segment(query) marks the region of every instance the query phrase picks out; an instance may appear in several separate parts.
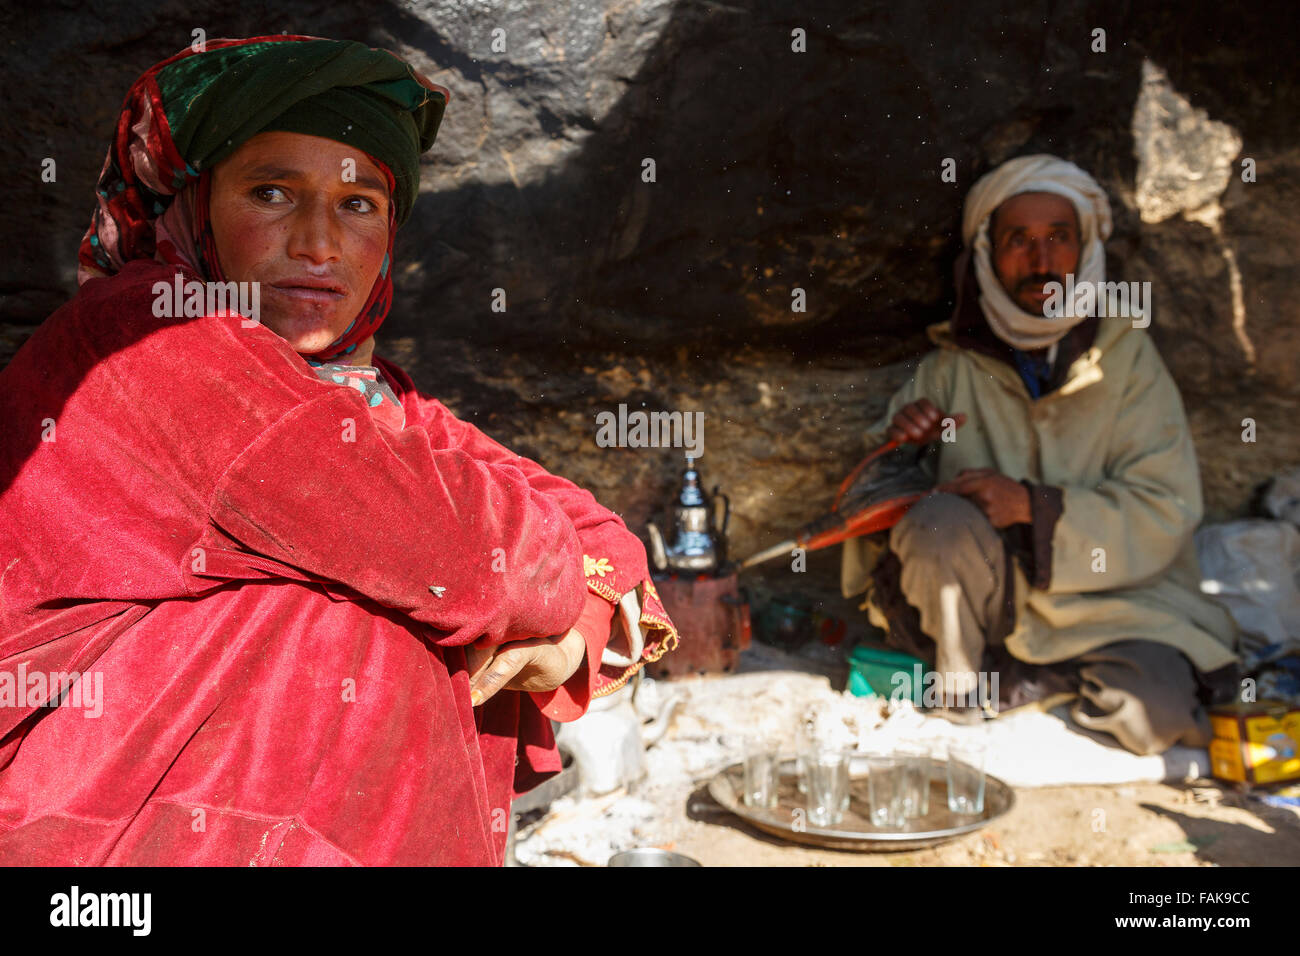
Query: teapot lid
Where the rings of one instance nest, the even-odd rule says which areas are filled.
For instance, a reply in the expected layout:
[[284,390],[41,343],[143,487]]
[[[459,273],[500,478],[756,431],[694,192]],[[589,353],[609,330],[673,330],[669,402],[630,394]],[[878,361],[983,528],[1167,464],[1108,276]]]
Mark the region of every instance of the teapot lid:
[[695,459],[688,455],[686,459],[686,468],[682,477],[682,487],[679,494],[678,504],[685,506],[701,506],[706,503],[704,495],[700,487],[700,476],[695,467]]

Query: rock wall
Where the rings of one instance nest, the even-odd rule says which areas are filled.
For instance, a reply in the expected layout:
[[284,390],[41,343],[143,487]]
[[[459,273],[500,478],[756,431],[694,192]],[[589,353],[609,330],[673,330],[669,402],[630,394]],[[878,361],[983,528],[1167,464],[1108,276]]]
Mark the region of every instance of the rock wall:
[[[1109,248],[1111,275],[1154,283],[1154,335],[1186,398],[1203,464],[1211,515],[1241,512],[1255,483],[1297,458],[1297,182],[1300,154],[1293,118],[1300,44],[1287,4],[1183,4],[1161,11],[1142,3],[992,2],[973,5],[759,1],[727,4],[670,0],[242,4],[167,0],[144,8],[112,0],[89,9],[5,11],[0,160],[11,174],[0,180],[0,362],[75,288],[75,249],[88,221],[93,187],[121,99],[134,76],[204,31],[210,37],[289,31],[355,39],[397,50],[454,93],[438,144],[425,162],[423,194],[398,243],[398,297],[379,347],[408,365],[421,385],[507,444],[590,487],[638,529],[674,488],[681,457],[668,449],[598,449],[594,415],[618,407],[705,412],[705,478],[733,494],[735,554],[771,543],[817,513],[860,453],[858,435],[925,348],[923,327],[949,313],[962,198],[975,178],[1020,152],[1054,151],[1089,169],[1111,193],[1117,228]],[[811,566],[816,582],[832,585],[835,560],[826,554]],[[1260,440],[1243,444],[1240,421],[1255,418]],[[43,158],[57,160],[57,182],[41,182]],[[954,160],[956,183],[940,179],[944,159]],[[492,311],[495,289],[505,290],[506,311]],[[1243,181],[1243,160],[1253,160],[1254,181]]]

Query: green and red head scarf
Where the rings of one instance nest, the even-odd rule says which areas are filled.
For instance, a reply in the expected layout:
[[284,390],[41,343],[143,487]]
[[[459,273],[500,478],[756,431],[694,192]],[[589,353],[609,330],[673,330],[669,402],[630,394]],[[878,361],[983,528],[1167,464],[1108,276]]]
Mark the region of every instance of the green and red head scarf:
[[200,50],[188,49],[150,68],[129,90],[97,187],[98,204],[79,251],[79,281],[116,274],[126,262],[144,257],[179,266],[211,281],[224,281],[207,214],[211,169],[252,137],[266,131],[298,132],[356,145],[386,174],[391,193],[388,253],[364,307],[341,337],[310,358],[327,361],[345,356],[374,333],[388,313],[392,297],[392,250],[395,231],[409,216],[419,188],[419,156],[433,144],[450,93],[426,81],[396,55],[355,42],[285,35],[238,40],[210,40]]

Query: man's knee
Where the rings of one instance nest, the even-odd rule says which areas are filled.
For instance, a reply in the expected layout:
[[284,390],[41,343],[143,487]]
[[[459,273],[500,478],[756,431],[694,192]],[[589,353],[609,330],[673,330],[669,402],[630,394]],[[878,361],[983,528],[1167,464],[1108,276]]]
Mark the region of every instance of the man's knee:
[[904,563],[918,559],[924,563],[948,563],[966,548],[987,548],[997,540],[996,532],[978,507],[959,495],[940,492],[920,498],[895,525],[890,534],[890,548]]
[[1115,737],[1124,748],[1138,755],[1159,754],[1180,741],[1202,747],[1209,740],[1201,740],[1208,725],[1198,699],[1195,670],[1185,656],[1174,648],[1150,641],[1124,641],[1104,647],[1081,657],[1079,699],[1071,713],[1077,724]]

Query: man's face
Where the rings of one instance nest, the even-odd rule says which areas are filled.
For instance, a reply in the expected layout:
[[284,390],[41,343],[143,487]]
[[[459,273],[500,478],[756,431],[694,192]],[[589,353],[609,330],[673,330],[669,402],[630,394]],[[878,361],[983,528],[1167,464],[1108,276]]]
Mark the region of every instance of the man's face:
[[[319,351],[338,338],[360,312],[378,275],[388,245],[389,193],[383,172],[361,151],[330,139],[280,131],[257,134],[213,169],[210,196],[210,218],[218,256],[227,281],[260,282],[260,320],[302,354]],[[355,182],[344,181],[344,170],[355,167]]]
[[1077,213],[1069,199],[1053,193],[1031,192],[1014,196],[1004,202],[995,210],[990,227],[992,262],[996,275],[1009,296],[1028,313],[1042,315],[1048,294],[1043,287],[1048,282],[1065,283],[1064,274],[1074,272],[1078,264],[1081,246]]

